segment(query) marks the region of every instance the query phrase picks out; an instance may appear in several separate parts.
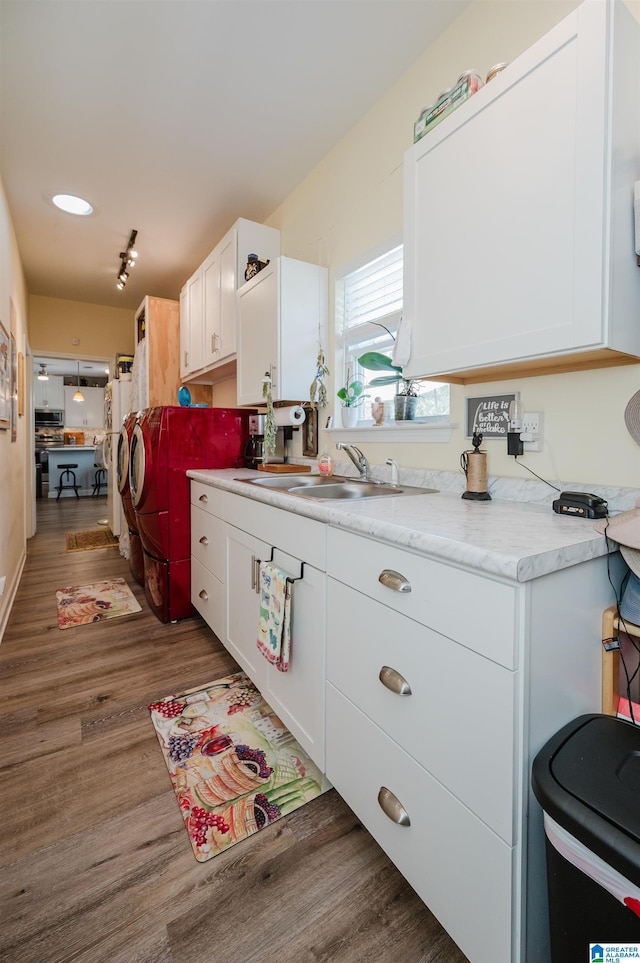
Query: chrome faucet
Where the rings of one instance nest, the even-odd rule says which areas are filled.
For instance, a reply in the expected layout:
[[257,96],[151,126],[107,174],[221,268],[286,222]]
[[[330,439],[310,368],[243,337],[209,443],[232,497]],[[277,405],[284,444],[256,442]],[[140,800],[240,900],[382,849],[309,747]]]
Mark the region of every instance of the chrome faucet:
[[365,481],[369,481],[369,464],[367,458],[359,448],[354,445],[348,445],[340,442],[336,444],[336,449],[345,451],[345,452],[359,472],[361,479]]

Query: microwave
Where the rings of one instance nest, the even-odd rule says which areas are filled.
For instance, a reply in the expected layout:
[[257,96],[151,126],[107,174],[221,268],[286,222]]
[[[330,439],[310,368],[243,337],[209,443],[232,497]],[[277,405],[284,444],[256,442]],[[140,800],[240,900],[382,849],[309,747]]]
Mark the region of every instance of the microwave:
[[63,427],[64,423],[64,411],[53,409],[43,409],[35,408],[35,427]]

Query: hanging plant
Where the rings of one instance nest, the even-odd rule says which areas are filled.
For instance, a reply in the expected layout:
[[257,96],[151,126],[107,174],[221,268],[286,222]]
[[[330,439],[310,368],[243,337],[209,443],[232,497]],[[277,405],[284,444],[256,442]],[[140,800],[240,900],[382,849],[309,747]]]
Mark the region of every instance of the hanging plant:
[[331,374],[325,362],[324,351],[320,344],[316,363],[317,368],[315,377],[310,387],[310,402],[312,407],[317,408],[323,408],[327,406],[327,391],[324,378]]
[[267,456],[275,454],[276,448],[277,426],[276,426],[271,388],[272,382],[269,372],[265,372],[265,376],[263,379],[263,397],[266,403],[266,411],[263,441],[263,463],[266,463]]

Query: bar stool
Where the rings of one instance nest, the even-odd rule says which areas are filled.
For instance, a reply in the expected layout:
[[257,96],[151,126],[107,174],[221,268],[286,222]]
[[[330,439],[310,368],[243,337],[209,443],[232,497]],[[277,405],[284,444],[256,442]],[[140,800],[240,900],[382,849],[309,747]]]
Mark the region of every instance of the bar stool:
[[78,487],[75,472],[72,470],[78,467],[77,463],[61,463],[58,467],[63,470],[60,476],[59,483],[57,487],[57,494],[56,501],[58,501],[62,490],[69,489],[74,489],[77,500],[79,500]]
[[94,463],[94,467],[97,469],[95,473],[92,493],[92,497],[100,495],[100,491],[102,487],[107,487],[107,476],[106,469]]

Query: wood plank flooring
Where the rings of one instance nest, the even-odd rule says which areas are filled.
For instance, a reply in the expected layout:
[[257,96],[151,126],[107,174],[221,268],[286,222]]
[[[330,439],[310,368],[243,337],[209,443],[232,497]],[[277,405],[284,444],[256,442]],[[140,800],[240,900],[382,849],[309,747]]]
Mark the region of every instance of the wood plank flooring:
[[[170,693],[205,683],[239,668],[199,617],[164,626],[154,617],[117,548],[66,554],[64,532],[94,528],[107,511],[104,497],[38,502],[38,534],[29,542],[27,563],[0,650],[0,961],[10,963],[386,963],[465,963],[465,958],[334,790],[204,864],[194,859],[146,705]],[[98,624],[59,631],[54,593],[59,587],[124,575],[142,606],[142,613]]]

